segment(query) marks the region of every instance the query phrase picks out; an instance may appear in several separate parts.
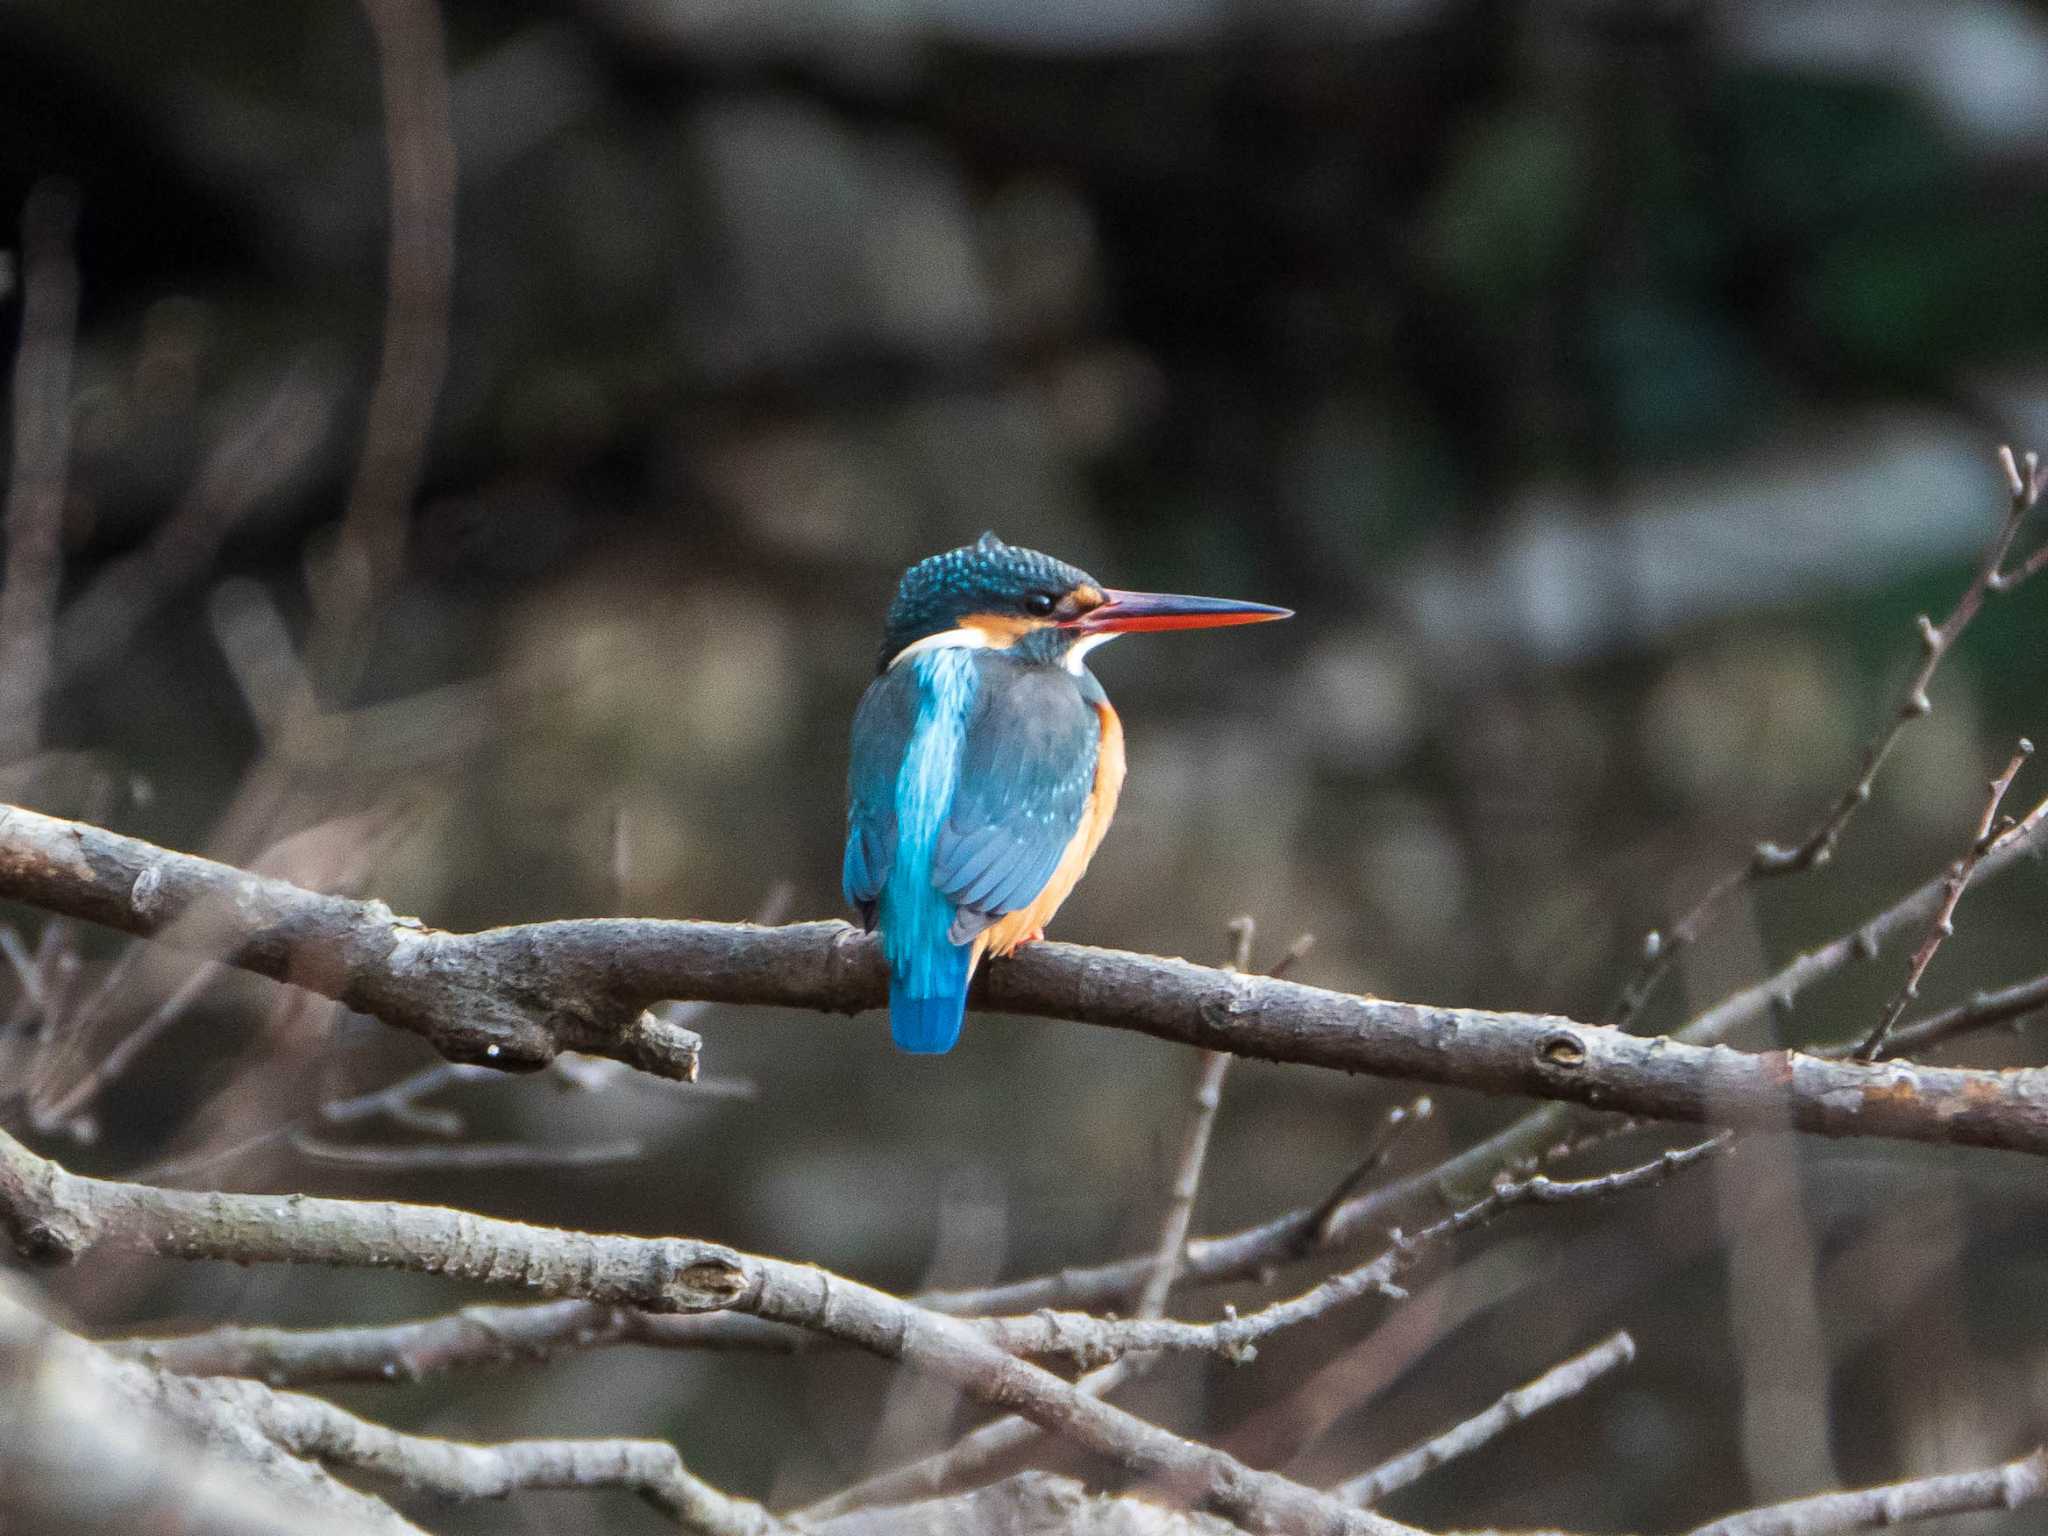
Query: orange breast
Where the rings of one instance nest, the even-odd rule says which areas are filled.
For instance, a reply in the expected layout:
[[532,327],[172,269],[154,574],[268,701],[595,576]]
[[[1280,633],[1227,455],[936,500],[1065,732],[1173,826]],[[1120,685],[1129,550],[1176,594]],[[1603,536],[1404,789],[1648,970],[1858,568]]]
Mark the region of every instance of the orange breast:
[[1057,868],[1037,897],[1026,907],[1001,917],[976,939],[975,961],[985,952],[1005,957],[1023,942],[1041,933],[1081,879],[1113,820],[1126,769],[1123,733],[1117,713],[1106,702],[1096,705],[1101,729],[1095,777],[1080,823]]

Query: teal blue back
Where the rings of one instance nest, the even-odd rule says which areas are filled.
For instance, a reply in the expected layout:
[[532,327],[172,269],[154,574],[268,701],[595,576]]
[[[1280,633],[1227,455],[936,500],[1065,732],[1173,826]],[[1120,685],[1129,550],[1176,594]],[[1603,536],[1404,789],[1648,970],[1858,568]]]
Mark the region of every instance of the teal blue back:
[[870,687],[855,719],[843,881],[847,899],[879,933],[891,973],[891,1033],[907,1052],[942,1052],[953,1046],[961,1027],[976,935],[999,915],[1026,907],[1043,889],[1079,826],[1093,780],[1101,726],[1083,680],[1066,671],[989,650],[945,647],[918,654],[884,672]]

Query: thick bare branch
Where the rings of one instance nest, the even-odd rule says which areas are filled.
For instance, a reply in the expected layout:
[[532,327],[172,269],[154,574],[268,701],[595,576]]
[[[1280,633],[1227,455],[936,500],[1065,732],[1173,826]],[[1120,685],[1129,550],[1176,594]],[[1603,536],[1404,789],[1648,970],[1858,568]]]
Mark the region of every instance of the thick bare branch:
[[539,1289],[667,1311],[730,1309],[813,1332],[929,1372],[986,1405],[1021,1415],[1181,1498],[1275,1536],[1405,1536],[1411,1530],[1156,1427],[1076,1390],[1070,1382],[1004,1352],[973,1326],[812,1267],[747,1255],[709,1243],[564,1232],[426,1206],[160,1190],[73,1175],[0,1133],[0,1223],[27,1257],[62,1260],[104,1244],[184,1258],[391,1268]]
[[1548,1408],[1584,1392],[1604,1376],[1634,1360],[1636,1350],[1631,1336],[1619,1331],[1592,1348],[1556,1366],[1534,1380],[1504,1395],[1484,1411],[1333,1490],[1339,1496],[1367,1506],[1409,1485],[1452,1460],[1479,1449],[1511,1427]]
[[[313,990],[425,1037],[450,1059],[512,1069],[540,1067],[566,1047],[611,1056],[660,1076],[688,1080],[696,1075],[700,1037],[631,1006],[607,982],[592,950],[564,950],[542,929],[505,929],[456,940],[395,914],[383,904],[333,896],[11,806],[0,810],[0,894],[52,911],[76,908],[74,915]],[[602,936],[586,930],[584,944]]]
[[[299,984],[426,1037],[449,1058],[530,1071],[573,1047],[673,1076],[694,1072],[696,1036],[664,1024],[646,1010],[657,1000],[679,997],[855,1012],[881,1003],[884,969],[873,942],[841,922],[777,927],[636,919],[561,921],[451,935],[396,916],[384,904],[323,895],[87,826],[12,807],[0,811],[0,896],[221,956],[244,969]],[[1573,1102],[1642,1117],[2048,1152],[2048,1080],[2029,1074],[1844,1061],[1785,1051],[1746,1054],[1537,1015],[1448,1008],[1348,996],[1273,978],[1246,977],[1177,960],[1043,943],[987,970],[978,995],[985,1008],[1114,1026],[1231,1054]],[[1983,863],[2036,841],[2037,821],[1988,850]]]
[[299,1196],[202,1193],[80,1178],[0,1132],[0,1225],[24,1257],[64,1263],[106,1244],[181,1258],[387,1268],[435,1274],[665,1312],[710,1312],[734,1305],[751,1281],[744,1256],[715,1244],[683,1239],[597,1236],[532,1226],[440,1207],[373,1204]]
[[2048,1449],[2038,1449],[2026,1457],[1982,1471],[1933,1477],[1857,1491],[1827,1494],[1726,1516],[1696,1529],[1688,1536],[1836,1536],[1841,1533],[1890,1528],[1915,1521],[1971,1512],[2014,1509],[2048,1499]]

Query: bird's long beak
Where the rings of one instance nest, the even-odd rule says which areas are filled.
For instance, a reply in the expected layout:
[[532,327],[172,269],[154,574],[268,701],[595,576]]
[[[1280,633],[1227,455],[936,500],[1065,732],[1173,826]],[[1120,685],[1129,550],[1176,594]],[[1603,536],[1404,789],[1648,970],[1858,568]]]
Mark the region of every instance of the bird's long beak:
[[1068,627],[1087,633],[1110,633],[1171,630],[1248,624],[1291,618],[1292,610],[1256,603],[1207,597],[1104,589],[1105,602],[1073,620]]

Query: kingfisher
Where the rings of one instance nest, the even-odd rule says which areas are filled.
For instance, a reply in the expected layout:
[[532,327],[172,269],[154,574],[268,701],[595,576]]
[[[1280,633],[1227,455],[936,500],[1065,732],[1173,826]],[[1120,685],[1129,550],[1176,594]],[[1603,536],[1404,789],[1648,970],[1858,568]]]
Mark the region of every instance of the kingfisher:
[[1114,815],[1126,770],[1122,725],[1086,660],[1092,650],[1123,633],[1257,623],[1290,617],[1289,610],[1253,602],[1109,589],[1075,566],[985,534],[978,542],[924,559],[905,572],[889,609],[877,669],[853,720],[843,888],[869,932],[878,929],[889,969],[891,1037],[906,1053],[943,1054],[960,1036],[970,978],[984,955],[1004,956],[1037,939],[1085,872]]

